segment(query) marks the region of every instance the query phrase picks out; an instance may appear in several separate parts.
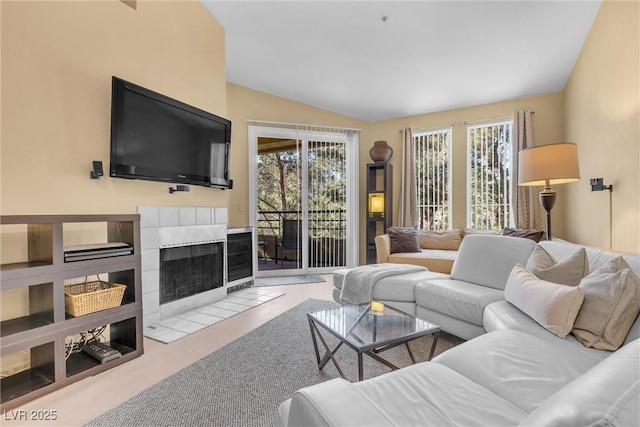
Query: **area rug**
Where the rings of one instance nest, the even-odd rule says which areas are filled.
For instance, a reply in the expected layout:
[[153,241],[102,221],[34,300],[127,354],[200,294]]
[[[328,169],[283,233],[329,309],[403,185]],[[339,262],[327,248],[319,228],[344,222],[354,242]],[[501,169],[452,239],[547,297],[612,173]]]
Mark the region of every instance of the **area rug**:
[[254,279],[254,286],[260,287],[261,286],[266,286],[289,285],[296,284],[319,283],[326,282],[326,280],[320,276],[311,274],[311,275],[280,276],[276,277],[262,277]]
[[[87,426],[176,426],[180,425],[197,426],[274,426],[278,404],[291,397],[297,389],[340,377],[331,362],[320,372],[317,367],[306,313],[329,308],[336,307],[336,303],[328,301],[308,300],[140,393],[127,401],[89,422]],[[348,379],[354,382],[357,378],[357,357],[355,352],[343,345],[336,356]],[[428,336],[412,341],[410,345],[418,361],[426,360],[432,337]],[[411,363],[405,347],[399,346],[385,353],[385,357],[399,366],[407,366]],[[381,375],[390,369],[365,356],[364,373],[366,378]],[[441,332],[436,348],[436,354],[462,342],[459,338]]]

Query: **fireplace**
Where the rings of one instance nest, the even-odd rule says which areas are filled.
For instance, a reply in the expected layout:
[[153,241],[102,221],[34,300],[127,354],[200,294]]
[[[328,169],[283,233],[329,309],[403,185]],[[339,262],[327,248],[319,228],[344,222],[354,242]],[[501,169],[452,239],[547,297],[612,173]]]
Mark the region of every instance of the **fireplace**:
[[161,321],[224,299],[227,295],[226,268],[227,208],[193,207],[173,207],[139,206],[138,211],[141,217],[142,283],[143,323],[145,327],[161,322]]
[[205,244],[164,248],[160,250],[160,305],[218,288],[224,285],[223,275],[224,267],[224,246],[222,242]]

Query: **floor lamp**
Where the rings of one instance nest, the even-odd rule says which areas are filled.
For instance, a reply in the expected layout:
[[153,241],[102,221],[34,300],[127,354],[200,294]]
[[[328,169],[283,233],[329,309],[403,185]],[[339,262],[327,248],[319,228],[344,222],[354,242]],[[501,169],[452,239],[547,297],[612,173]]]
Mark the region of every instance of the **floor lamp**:
[[547,240],[551,240],[551,211],[556,201],[556,192],[552,190],[551,185],[574,182],[580,179],[577,150],[577,145],[573,143],[560,143],[540,146],[522,150],[519,153],[518,186],[544,186],[544,190],[539,193],[541,203],[546,212],[546,230]]

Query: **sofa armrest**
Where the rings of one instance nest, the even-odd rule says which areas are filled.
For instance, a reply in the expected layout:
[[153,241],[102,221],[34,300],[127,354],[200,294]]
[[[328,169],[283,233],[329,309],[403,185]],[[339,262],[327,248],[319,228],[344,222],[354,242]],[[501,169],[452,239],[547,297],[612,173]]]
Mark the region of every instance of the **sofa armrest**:
[[390,238],[388,234],[384,234],[375,237],[375,243],[377,258],[377,263],[384,263],[388,262],[389,257],[391,253],[390,250]]
[[598,364],[552,395],[525,418],[519,425],[524,426],[572,426],[583,425],[620,426],[637,425],[640,418],[640,384],[637,373],[640,362],[640,341],[636,340],[622,347]]
[[361,393],[354,388],[353,384],[340,378],[331,380],[298,390],[293,396],[289,405],[286,426],[390,426],[394,424],[383,411]]

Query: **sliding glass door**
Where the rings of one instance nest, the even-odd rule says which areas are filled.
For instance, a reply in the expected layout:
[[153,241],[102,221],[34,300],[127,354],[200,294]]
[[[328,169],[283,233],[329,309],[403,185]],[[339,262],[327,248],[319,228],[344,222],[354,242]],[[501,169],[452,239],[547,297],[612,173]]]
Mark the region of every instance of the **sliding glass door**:
[[249,126],[249,167],[251,187],[250,196],[250,214],[258,235],[256,252],[259,276],[294,274],[310,272],[329,272],[344,266],[355,265],[357,260],[357,226],[350,226],[357,224],[357,133],[353,130],[318,128],[306,126],[285,127],[267,126]]

